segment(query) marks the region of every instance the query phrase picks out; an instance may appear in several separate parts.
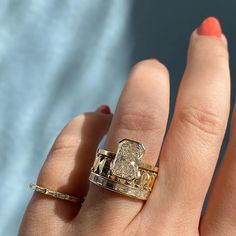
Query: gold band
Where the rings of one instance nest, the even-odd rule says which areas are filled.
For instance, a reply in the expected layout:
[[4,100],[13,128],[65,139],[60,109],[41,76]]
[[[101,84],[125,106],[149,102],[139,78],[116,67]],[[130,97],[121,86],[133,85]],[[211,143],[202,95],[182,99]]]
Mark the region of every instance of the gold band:
[[127,139],[125,139],[119,142],[117,153],[115,153],[102,149],[98,149],[96,154],[96,158],[92,167],[89,179],[91,182],[99,186],[112,191],[142,200],[146,200],[150,194],[153,188],[155,182],[157,178],[158,167],[153,166],[146,163],[141,162],[141,159],[144,153],[144,149],[143,145],[135,141]]
[[134,186],[144,190],[151,191],[154,185],[157,175],[158,174],[152,171],[148,171],[145,169],[139,168],[138,173],[139,171],[137,179],[130,180],[128,181],[123,178],[120,178],[115,176],[111,174],[110,167],[112,163],[113,159],[100,153],[101,152],[97,152],[96,158],[93,165],[91,169],[91,172],[98,174],[105,177],[106,178],[114,180],[118,182],[118,183],[127,184],[134,187]]
[[57,191],[51,190],[47,188],[37,185],[33,183],[32,183],[28,186],[35,191],[49,196],[63,200],[64,200],[76,203],[83,203],[84,199],[85,198],[79,198],[62,193]]
[[146,200],[150,194],[150,192],[146,190],[142,190],[138,188],[130,186],[123,184],[111,179],[100,175],[93,172],[91,172],[89,178],[90,181],[96,185],[112,191],[115,192],[134,198],[142,200]]
[[139,164],[139,168],[142,169],[150,171],[157,173],[158,173],[159,167],[155,166],[152,165],[147,163],[141,162]]
[[[158,173],[159,168],[156,166],[150,165],[152,164],[145,163],[140,161],[139,164],[139,168],[144,169],[150,171],[152,171]],[[98,151],[96,152],[100,154],[111,158],[114,159],[116,155],[116,153],[103,149],[99,148],[101,149],[96,150]]]
[[101,148],[97,150],[97,153],[111,158],[114,159],[116,154],[116,153],[103,149],[101,149]]

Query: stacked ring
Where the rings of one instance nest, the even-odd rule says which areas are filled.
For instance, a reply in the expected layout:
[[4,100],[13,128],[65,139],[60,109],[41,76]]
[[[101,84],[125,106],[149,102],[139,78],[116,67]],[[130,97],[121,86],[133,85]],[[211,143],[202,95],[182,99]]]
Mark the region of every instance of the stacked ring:
[[89,180],[96,185],[112,191],[118,193],[134,198],[143,200],[147,200],[152,190],[157,177],[158,167],[142,162],[141,159],[143,157],[145,150],[142,144],[132,140],[128,139],[124,139],[119,142],[117,152],[115,153],[102,149],[98,149],[96,154],[96,158],[92,167],[90,175]]

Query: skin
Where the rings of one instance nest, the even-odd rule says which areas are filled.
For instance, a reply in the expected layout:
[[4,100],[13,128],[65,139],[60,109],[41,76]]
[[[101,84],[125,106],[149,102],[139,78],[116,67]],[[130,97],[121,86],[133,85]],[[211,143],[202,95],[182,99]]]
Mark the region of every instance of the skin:
[[[169,76],[168,71],[162,63],[153,59],[139,62],[132,70],[120,97],[114,116],[110,114],[103,114],[99,109],[95,112],[82,114],[71,121],[62,131],[56,140],[40,173],[37,184],[78,197],[87,196],[83,206],[49,197],[35,192],[25,213],[20,230],[19,235],[23,236],[34,235],[107,235],[111,236],[128,235],[136,236],[149,235],[184,235],[231,236],[236,234],[236,107],[234,111],[230,139],[223,163],[213,184],[208,204],[202,217],[201,212],[204,200],[212,179],[219,153],[225,133],[230,109],[230,76],[228,58],[227,42],[224,35],[219,38],[211,36],[201,36],[195,31],[191,34],[187,64],[179,89],[173,118],[169,130],[165,131],[169,112]],[[117,143],[124,138],[129,138],[143,143],[146,149],[144,161],[155,165],[159,156],[159,174],[152,193],[146,202],[129,198],[89,184],[87,179],[93,162],[97,146],[102,138],[108,132],[105,148],[112,151],[116,151]]]

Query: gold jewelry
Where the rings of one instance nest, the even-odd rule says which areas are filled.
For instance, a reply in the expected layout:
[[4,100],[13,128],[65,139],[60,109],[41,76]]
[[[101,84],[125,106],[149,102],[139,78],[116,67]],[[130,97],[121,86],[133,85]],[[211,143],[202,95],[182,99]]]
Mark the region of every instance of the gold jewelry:
[[89,180],[93,183],[106,189],[118,193],[131,197],[142,200],[146,200],[148,197],[150,193],[146,190],[141,190],[138,188],[123,184],[111,179],[100,175],[93,172],[91,172],[89,178]]
[[47,188],[37,185],[33,183],[32,183],[28,186],[35,191],[49,196],[63,200],[64,200],[76,203],[83,203],[84,199],[83,198],[79,198],[62,193],[57,191],[51,190]]
[[92,183],[115,192],[139,199],[146,200],[151,192],[157,177],[157,172],[158,168],[140,161],[143,155],[145,150],[142,144],[132,140],[124,139],[119,142],[118,149],[116,154],[112,152],[102,149],[97,150],[96,158],[90,174],[89,179]]
[[[158,173],[159,168],[156,166],[151,165],[147,163],[141,162],[140,160],[139,164],[139,168],[144,169],[150,171],[152,171]],[[98,151],[96,152],[100,154],[111,158],[114,159],[116,155],[116,153],[103,149],[99,148],[101,149],[96,150]]]

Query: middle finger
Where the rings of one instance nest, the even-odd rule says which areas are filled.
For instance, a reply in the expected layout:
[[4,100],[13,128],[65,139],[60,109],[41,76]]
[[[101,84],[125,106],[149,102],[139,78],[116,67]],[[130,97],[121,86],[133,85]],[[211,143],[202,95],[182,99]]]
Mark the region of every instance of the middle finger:
[[229,111],[230,97],[230,81],[227,46],[225,38],[221,33],[221,29],[218,21],[214,18],[208,18],[201,26],[199,30],[193,32],[190,42],[187,65],[180,87],[177,98],[174,115],[160,157],[160,169],[157,182],[149,199],[145,207],[149,215],[151,214],[157,226],[161,226],[165,225],[168,232],[164,235],[197,235],[200,216],[203,202],[211,180],[226,128]]

